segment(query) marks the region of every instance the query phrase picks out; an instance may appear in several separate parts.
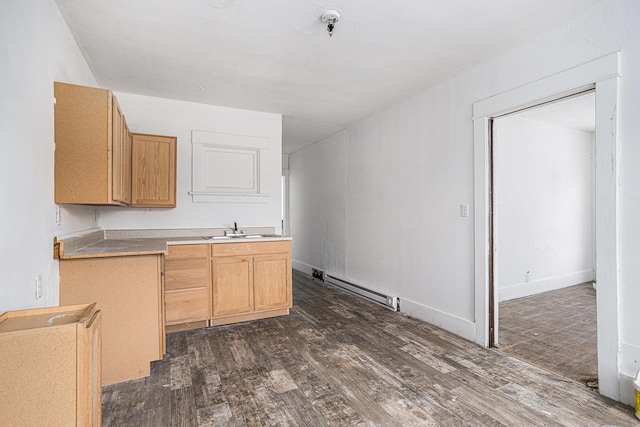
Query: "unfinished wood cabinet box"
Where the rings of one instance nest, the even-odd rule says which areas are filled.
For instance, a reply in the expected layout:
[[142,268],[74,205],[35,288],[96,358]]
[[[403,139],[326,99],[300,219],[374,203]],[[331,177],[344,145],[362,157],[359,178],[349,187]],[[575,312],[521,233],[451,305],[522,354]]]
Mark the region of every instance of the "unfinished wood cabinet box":
[[213,309],[212,325],[220,325],[288,314],[292,303],[291,241],[275,242],[235,243],[211,245],[211,250]]
[[131,138],[125,119],[115,97],[110,90],[54,82],[55,109],[55,173],[55,203],[68,204],[124,205],[131,203]]
[[192,324],[196,325],[200,322],[207,322],[211,317],[210,279],[209,254],[210,249],[208,244],[200,245],[179,245],[169,246],[168,253],[165,257],[165,320],[168,331],[177,330],[182,328],[170,328],[176,325]]
[[96,304],[73,306],[66,306],[8,312],[0,316],[0,426],[101,426],[101,311],[97,310]]
[[167,207],[172,208],[176,206],[176,148],[177,140],[175,137],[140,134],[133,133],[132,138],[131,168],[132,172],[132,206],[137,207]]
[[150,375],[150,362],[161,359],[165,352],[164,307],[164,294],[162,272],[162,254],[123,256],[60,259],[60,304],[78,304],[92,301],[97,302],[103,314],[103,335],[102,384],[107,385]]

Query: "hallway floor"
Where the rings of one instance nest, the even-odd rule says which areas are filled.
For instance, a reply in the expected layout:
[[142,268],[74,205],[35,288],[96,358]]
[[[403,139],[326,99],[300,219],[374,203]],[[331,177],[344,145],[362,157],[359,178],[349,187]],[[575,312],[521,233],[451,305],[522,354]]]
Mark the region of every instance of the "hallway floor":
[[565,426],[637,425],[632,409],[609,400],[575,382],[490,349],[485,349],[438,328],[367,302],[334,289],[294,271],[294,305],[289,316],[227,326],[168,334],[168,353],[163,360],[153,363],[150,377],[103,387],[103,426],[502,426],[546,425]]
[[592,387],[597,387],[596,297],[592,282],[582,284],[500,303],[499,310],[499,350],[503,353],[557,373]]

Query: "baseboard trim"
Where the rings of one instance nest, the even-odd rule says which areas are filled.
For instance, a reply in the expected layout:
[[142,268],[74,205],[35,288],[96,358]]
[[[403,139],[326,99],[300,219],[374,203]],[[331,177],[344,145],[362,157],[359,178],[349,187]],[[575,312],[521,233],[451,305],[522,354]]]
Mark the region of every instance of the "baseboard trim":
[[498,293],[499,301],[501,302],[533,295],[549,291],[556,290],[576,285],[594,280],[593,270],[589,269],[572,273],[565,275],[541,279],[530,282],[525,282],[499,288]]
[[310,275],[312,274],[312,269],[316,267],[294,259],[292,261],[292,268],[297,271]]
[[449,314],[443,312],[434,308],[400,297],[400,311],[411,317],[415,318],[436,326],[460,336],[470,341],[475,341],[475,332],[476,326],[474,322]]

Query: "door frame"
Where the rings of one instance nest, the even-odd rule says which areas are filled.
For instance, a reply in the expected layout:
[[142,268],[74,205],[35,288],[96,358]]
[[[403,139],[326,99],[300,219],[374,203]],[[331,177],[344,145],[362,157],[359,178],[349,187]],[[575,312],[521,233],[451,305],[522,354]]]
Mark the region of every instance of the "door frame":
[[493,325],[497,294],[493,289],[494,268],[493,257],[492,180],[491,143],[493,118],[595,88],[596,96],[595,191],[596,256],[598,365],[599,387],[600,393],[616,400],[620,399],[619,367],[618,280],[618,170],[617,166],[618,144],[617,116],[618,112],[619,54],[614,53],[474,103],[473,108],[474,134],[474,144],[475,282],[475,341],[485,347],[494,342],[496,330]]
[[[595,94],[595,84],[590,87],[579,92],[543,103],[534,105],[522,110],[492,117],[489,120],[489,169],[490,205],[489,216],[490,224],[489,233],[490,239],[489,244],[490,250],[488,263],[491,273],[489,283],[489,342],[488,347],[494,347],[499,346],[499,308],[501,300],[500,291],[500,281],[499,268],[501,255],[498,246],[500,235],[498,202],[496,198],[496,184],[501,185],[496,181],[495,174],[496,144],[494,132],[496,128],[495,120],[520,114],[520,113],[552,103],[561,102],[573,98],[589,94]],[[591,270],[595,273],[595,220],[595,187],[594,183],[595,167],[595,145],[594,143],[591,162],[591,175],[589,183],[592,187],[591,192],[591,217],[592,249]],[[595,274],[593,280],[595,284]]]

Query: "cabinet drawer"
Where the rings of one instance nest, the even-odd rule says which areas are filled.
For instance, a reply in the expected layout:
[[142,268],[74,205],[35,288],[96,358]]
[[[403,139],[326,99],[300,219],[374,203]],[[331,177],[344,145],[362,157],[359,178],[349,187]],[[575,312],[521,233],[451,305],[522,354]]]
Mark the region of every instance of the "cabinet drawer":
[[209,320],[210,316],[209,292],[207,287],[202,287],[172,291],[165,292],[165,319],[166,325],[171,325],[204,320]]
[[237,256],[249,256],[258,254],[281,253],[288,253],[291,249],[291,241],[257,242],[227,243],[211,245],[211,257]]
[[209,286],[209,245],[181,245],[179,246],[169,246],[168,254],[165,258],[165,290],[170,291],[174,290],[196,288]]
[[[200,266],[184,266],[168,265],[169,263],[165,261],[165,290],[170,291],[184,289],[188,289],[197,287],[208,286],[209,278],[209,271]],[[204,259],[204,267],[208,266],[208,262]]]
[[208,258],[209,254],[209,244],[199,244],[197,245],[169,245],[168,250],[167,259],[178,258]]

